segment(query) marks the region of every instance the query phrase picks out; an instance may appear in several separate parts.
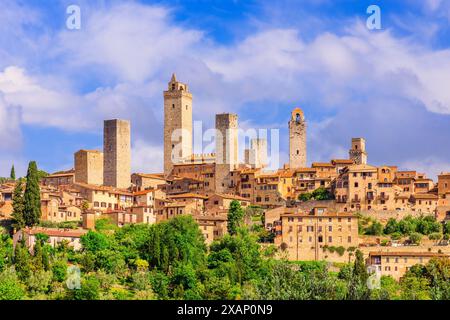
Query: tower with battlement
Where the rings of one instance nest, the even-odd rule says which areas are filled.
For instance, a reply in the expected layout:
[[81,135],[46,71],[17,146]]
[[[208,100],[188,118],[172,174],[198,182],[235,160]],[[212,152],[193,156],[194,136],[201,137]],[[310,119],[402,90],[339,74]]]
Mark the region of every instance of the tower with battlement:
[[104,162],[103,169],[103,185],[119,188],[128,188],[131,184],[131,143],[130,122],[126,120],[115,119],[113,120],[104,120],[104,147],[103,158]]
[[164,92],[164,172],[167,177],[173,169],[173,163],[179,163],[186,159],[190,158],[192,154],[192,96],[187,85],[178,81],[174,73],[168,85],[168,90]]
[[291,114],[291,118],[288,125],[289,127],[289,166],[291,169],[304,168],[306,167],[307,159],[306,134],[307,127],[306,122],[303,111],[299,108],[295,108]]

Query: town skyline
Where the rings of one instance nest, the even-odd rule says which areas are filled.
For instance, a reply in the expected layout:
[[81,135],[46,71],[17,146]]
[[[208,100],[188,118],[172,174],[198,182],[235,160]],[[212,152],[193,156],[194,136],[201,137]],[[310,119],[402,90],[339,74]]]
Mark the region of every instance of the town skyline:
[[[80,31],[65,30],[65,2],[45,8],[25,3],[26,13],[15,1],[7,0],[2,11],[8,13],[2,28],[2,49],[0,63],[0,136],[3,142],[0,147],[0,176],[7,176],[13,162],[19,175],[24,175],[28,159],[36,160],[42,169],[51,172],[69,169],[73,152],[83,147],[96,150],[101,144],[101,124],[104,119],[130,118],[133,125],[133,172],[153,172],[162,170],[162,89],[173,71],[190,86],[194,97],[194,117],[212,129],[214,113],[237,112],[244,128],[280,128],[281,163],[287,162],[287,115],[293,107],[300,106],[307,114],[310,131],[308,142],[309,162],[345,157],[348,151],[348,140],[352,137],[366,137],[371,163],[377,165],[397,165],[403,169],[416,169],[433,178],[449,166],[449,97],[445,85],[448,73],[448,44],[444,35],[448,31],[445,3],[413,2],[408,10],[415,25],[410,31],[401,23],[406,17],[398,4],[383,4],[383,30],[372,31],[365,29],[366,5],[319,6],[307,1],[303,6],[287,1],[283,7],[278,4],[222,4],[209,14],[212,21],[208,26],[198,21],[198,5],[160,2],[156,5],[145,1],[127,4],[113,3],[104,5],[81,3],[83,22]],[[175,52],[162,40],[175,34],[180,47]],[[288,11],[295,12],[306,19],[276,19],[274,12],[290,15]],[[220,19],[219,9],[227,10],[230,15]],[[428,23],[433,24],[435,32],[424,32]],[[254,25],[247,16],[257,16],[259,24]],[[114,40],[126,44],[120,52]],[[307,21],[317,28],[303,28]],[[50,53],[32,51],[36,47]],[[14,41],[19,36],[27,41]],[[377,58],[387,62],[379,65]],[[131,32],[135,37],[125,38]]]

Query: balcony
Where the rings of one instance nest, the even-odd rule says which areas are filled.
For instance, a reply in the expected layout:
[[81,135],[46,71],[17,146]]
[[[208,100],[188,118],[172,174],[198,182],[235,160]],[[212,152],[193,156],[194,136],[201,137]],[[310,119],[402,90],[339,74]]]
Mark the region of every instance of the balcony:
[[362,200],[358,198],[355,198],[351,199],[351,202],[354,203],[360,203],[361,201]]

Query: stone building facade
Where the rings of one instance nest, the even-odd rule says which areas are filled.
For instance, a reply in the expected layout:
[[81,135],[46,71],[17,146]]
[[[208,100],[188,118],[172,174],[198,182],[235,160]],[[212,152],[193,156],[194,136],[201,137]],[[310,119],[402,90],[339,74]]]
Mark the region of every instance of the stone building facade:
[[171,173],[174,163],[181,163],[183,159],[190,158],[192,154],[192,96],[187,85],[177,81],[174,73],[168,85],[168,90],[164,92],[164,172],[167,177]]
[[115,120],[104,120],[104,154],[103,177],[105,186],[111,186],[117,188],[121,188],[125,189],[130,187],[131,183],[131,145],[130,122],[126,120],[113,119]]
[[99,151],[95,150],[80,150],[74,154],[75,174],[75,182],[90,184],[103,185],[103,170],[104,160],[103,153]]
[[299,108],[295,108],[291,114],[291,118],[289,122],[289,167],[292,169],[302,168],[306,167],[307,158],[306,137],[306,123],[303,111]]

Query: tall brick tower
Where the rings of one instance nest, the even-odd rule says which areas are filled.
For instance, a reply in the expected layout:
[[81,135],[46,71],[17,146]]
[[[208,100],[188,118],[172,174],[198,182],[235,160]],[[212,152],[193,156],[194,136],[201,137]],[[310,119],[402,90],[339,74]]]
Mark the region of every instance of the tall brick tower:
[[177,81],[175,74],[173,74],[171,80],[168,85],[168,90],[164,92],[164,172],[167,177],[173,169],[173,164],[178,162],[182,159],[192,156],[192,96],[187,85]]
[[351,148],[349,151],[349,159],[354,161],[353,162],[356,164],[367,164],[367,160],[366,143],[364,138],[352,138],[352,143]]
[[126,120],[121,120],[116,119],[112,120],[104,120],[104,170],[103,177],[104,185],[119,188],[128,188],[131,184],[131,147],[130,126],[130,122]]
[[295,108],[291,114],[291,118],[289,122],[289,165],[291,169],[302,168],[306,167],[307,158],[306,137],[306,131],[307,127],[303,111],[299,108]]
[[222,193],[227,190],[229,174],[231,170],[235,169],[238,165],[238,116],[235,114],[216,114],[216,161],[215,178],[216,192]]

